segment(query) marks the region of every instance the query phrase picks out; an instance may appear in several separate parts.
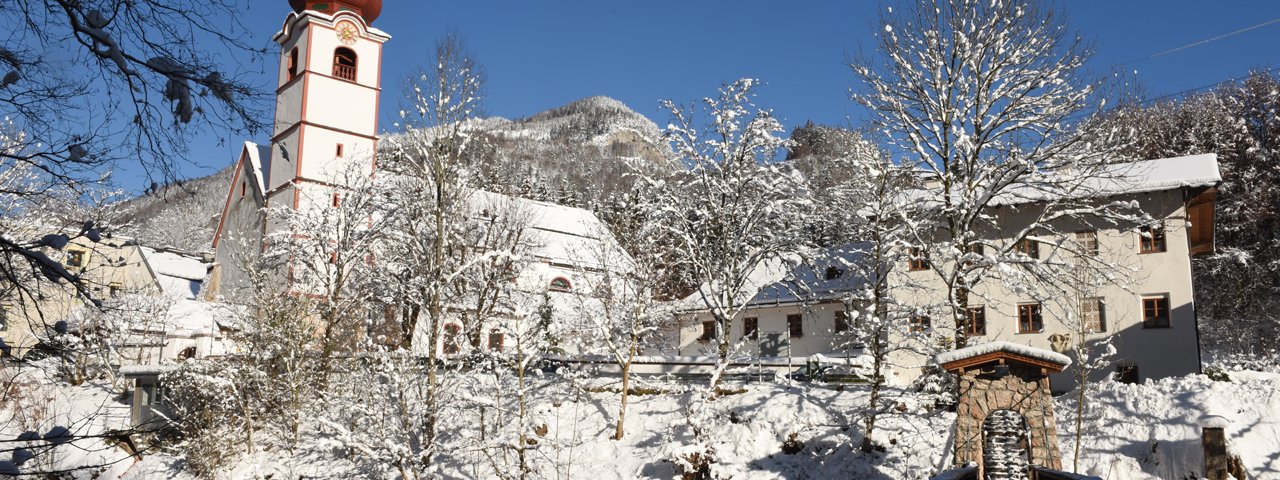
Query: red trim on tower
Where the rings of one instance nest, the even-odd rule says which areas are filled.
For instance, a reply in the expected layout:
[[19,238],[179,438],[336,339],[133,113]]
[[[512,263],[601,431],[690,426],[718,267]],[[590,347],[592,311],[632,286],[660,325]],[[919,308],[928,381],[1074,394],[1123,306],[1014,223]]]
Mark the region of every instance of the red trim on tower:
[[276,142],[303,126],[321,129],[374,141],[376,142],[379,138],[375,135],[368,135],[355,132],[348,130],[340,129],[304,120],[296,123],[280,133],[273,137],[272,141]]

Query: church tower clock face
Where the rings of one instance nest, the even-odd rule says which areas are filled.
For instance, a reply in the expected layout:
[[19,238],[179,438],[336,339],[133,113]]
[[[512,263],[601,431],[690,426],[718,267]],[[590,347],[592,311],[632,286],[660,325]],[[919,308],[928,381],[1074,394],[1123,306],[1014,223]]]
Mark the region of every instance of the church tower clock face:
[[336,35],[341,43],[348,46],[355,44],[359,35],[359,31],[355,25],[348,21],[343,21],[338,24],[336,28]]

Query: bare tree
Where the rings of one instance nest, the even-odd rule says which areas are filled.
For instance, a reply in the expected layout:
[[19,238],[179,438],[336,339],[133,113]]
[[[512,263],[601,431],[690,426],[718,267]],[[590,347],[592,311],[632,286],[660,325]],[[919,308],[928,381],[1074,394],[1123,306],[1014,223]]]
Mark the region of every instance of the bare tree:
[[694,293],[714,318],[718,367],[711,384],[718,384],[720,371],[726,366],[732,345],[728,334],[730,325],[755,292],[749,291],[750,277],[756,269],[795,250],[797,239],[795,222],[804,207],[798,174],[774,160],[787,141],[779,136],[781,125],[770,112],[752,104],[758,80],[742,79],[721,87],[717,97],[703,99],[699,108],[664,102],[674,118],[666,136],[675,148],[679,169],[670,180],[646,178],[651,187],[650,212],[660,219],[659,234],[670,241],[670,260],[690,275],[690,284],[702,286]]
[[[0,113],[18,135],[6,131],[5,148],[0,149],[0,169],[24,172],[27,187],[5,191],[20,208],[30,208],[47,192],[68,189],[76,193],[107,178],[111,167],[125,162],[138,162],[155,185],[174,178],[189,135],[214,128],[232,133],[251,133],[263,130],[263,92],[247,83],[238,66],[219,59],[264,55],[264,50],[251,46],[239,21],[245,4],[237,0],[220,0],[177,5],[159,0],[125,1],[44,0],[9,4],[0,9],[0,22],[9,27],[0,38]],[[40,280],[76,284],[78,277],[54,266],[35,249],[52,246],[39,234],[33,237],[5,226],[0,233],[0,253],[5,259],[0,275],[8,283],[30,280],[22,275],[22,263],[40,272]],[[98,228],[87,223],[82,234],[90,239],[100,236]]]
[[[1110,165],[1125,132],[1074,127],[1101,108],[1096,89],[1083,75],[1082,66],[1090,55],[1080,39],[1069,31],[1060,14],[1044,4],[1014,0],[935,0],[892,8],[881,16],[884,31],[878,34],[877,57],[857,59],[850,65],[863,86],[852,97],[871,112],[873,126],[887,135],[886,144],[904,164],[916,165],[927,173],[927,186],[904,199],[915,206],[909,226],[917,262],[931,270],[947,294],[938,306],[954,329],[947,342],[956,348],[965,346],[969,298],[986,278],[1013,286],[1033,279],[1052,285],[1063,232],[1056,231],[1059,219],[1070,218],[1100,224],[1139,224],[1145,219],[1129,205],[1097,198],[1098,180],[1124,174]],[[1009,205],[1027,218],[1005,241],[993,241],[985,232],[997,231],[992,208]],[[1046,251],[1034,256],[1034,245],[1044,245]],[[1000,269],[997,265],[1019,265],[1024,268]]]

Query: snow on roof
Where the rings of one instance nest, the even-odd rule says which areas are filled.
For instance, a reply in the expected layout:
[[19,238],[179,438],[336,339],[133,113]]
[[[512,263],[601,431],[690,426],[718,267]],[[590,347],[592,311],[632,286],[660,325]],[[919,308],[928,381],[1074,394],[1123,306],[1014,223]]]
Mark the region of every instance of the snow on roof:
[[527,227],[533,234],[533,254],[554,263],[561,263],[576,267],[597,268],[618,268],[617,261],[629,261],[627,256],[603,222],[590,211],[583,209],[478,190],[473,193],[472,201],[474,206],[482,210],[508,206],[518,209],[519,213],[528,223]]
[[[866,279],[855,273],[857,267],[868,262],[865,243],[852,243],[829,249],[820,249],[803,256],[798,255],[764,261],[749,274],[736,303],[753,307],[845,298],[850,293],[859,290],[866,285]],[[703,285],[698,291],[680,301],[680,309],[685,310],[701,310],[707,308],[700,295],[712,292],[710,285]],[[834,268],[840,271],[832,278],[827,278],[828,268]]]
[[143,257],[154,273],[162,291],[167,294],[175,295],[192,301],[197,298],[200,288],[208,270],[208,266],[201,258],[169,250],[159,250],[148,247],[140,247]]
[[746,304],[753,306],[758,306],[774,304],[795,303],[804,300],[811,301],[839,299],[866,286],[866,279],[862,276],[854,273],[854,267],[862,265],[869,261],[866,255],[865,244],[847,244],[836,248],[819,250],[807,261],[799,263],[773,282],[763,286]]
[[271,154],[271,149],[270,145],[259,145],[250,141],[246,141],[244,145],[245,154],[249,162],[249,169],[259,192],[265,195],[267,182],[266,172],[269,172],[269,165]]
[[1214,428],[1225,429],[1230,426],[1230,420],[1222,416],[1216,415],[1206,415],[1201,417],[1198,422],[1201,427],[1206,428]]
[[1069,366],[1072,362],[1070,358],[1065,355],[1050,351],[1021,344],[1004,341],[994,341],[938,354],[934,359],[937,364],[941,365],[997,352],[1004,352],[1062,365]]
[[[1222,181],[1216,154],[1197,155],[1137,161],[1113,164],[1104,168],[1095,176],[1079,182],[1058,182],[1054,175],[1065,177],[1079,174],[1068,169],[1059,173],[1047,172],[1040,178],[1027,178],[1011,185],[1000,192],[989,202],[989,206],[1015,205],[1067,198],[1099,198],[1125,194],[1145,193],[1178,189],[1214,186]],[[905,194],[902,201],[906,203],[933,202],[934,192],[927,190],[915,190]]]

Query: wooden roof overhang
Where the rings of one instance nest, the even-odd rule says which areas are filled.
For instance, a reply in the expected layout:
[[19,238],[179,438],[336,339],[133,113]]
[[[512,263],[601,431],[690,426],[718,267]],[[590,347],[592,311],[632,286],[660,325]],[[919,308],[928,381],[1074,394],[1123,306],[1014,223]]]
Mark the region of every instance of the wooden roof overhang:
[[1066,365],[1055,362],[1004,351],[993,352],[952,361],[941,365],[941,367],[949,372],[960,374],[967,370],[977,368],[990,363],[994,363],[1002,365],[1015,363],[1040,368],[1043,373],[1059,373],[1063,371]]

